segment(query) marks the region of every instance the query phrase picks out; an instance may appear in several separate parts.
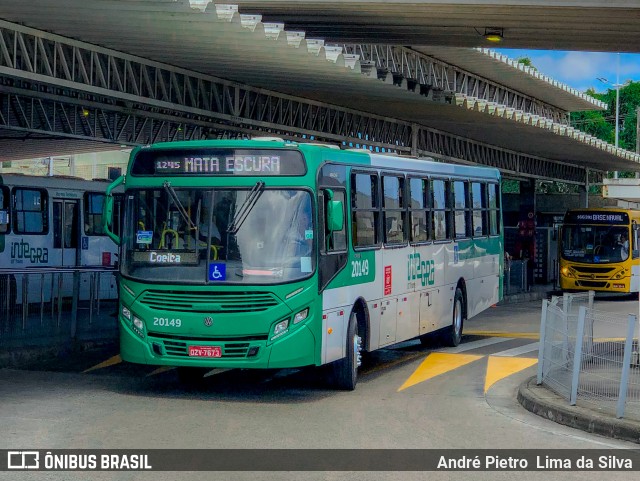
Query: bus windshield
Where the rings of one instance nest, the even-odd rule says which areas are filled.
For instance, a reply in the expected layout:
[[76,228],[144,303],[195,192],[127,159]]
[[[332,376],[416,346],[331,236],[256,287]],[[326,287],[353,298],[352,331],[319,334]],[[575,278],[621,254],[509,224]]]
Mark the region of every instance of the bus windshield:
[[625,261],[629,256],[628,227],[624,226],[594,225],[565,225],[563,229],[562,248],[561,254],[563,258],[570,261],[594,264],[601,264]]
[[125,223],[129,226],[125,231],[131,233],[123,238],[123,274],[142,281],[159,282],[272,284],[295,281],[309,276],[315,271],[314,231],[310,192],[297,189],[264,189],[264,184],[260,182],[253,187],[234,189],[195,189],[173,188],[168,182],[161,188],[128,191]]

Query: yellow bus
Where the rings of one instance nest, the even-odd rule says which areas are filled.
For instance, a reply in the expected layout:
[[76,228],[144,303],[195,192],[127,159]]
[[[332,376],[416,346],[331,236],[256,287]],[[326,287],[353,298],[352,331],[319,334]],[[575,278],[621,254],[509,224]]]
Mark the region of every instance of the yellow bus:
[[640,258],[638,248],[638,224],[640,220],[640,211],[617,208],[597,208],[592,209],[574,209],[566,212],[560,234],[559,251],[559,276],[561,290],[590,290],[614,293],[631,293],[638,292],[640,287]]

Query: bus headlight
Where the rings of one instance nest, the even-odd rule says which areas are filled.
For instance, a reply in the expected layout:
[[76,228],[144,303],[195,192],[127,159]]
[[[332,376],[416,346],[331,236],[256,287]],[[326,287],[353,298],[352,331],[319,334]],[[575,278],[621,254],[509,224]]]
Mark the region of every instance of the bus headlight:
[[132,329],[142,338],[144,338],[144,324],[142,320],[134,316],[133,319],[132,325]]
[[570,278],[574,278],[575,277],[572,271],[567,267],[563,267],[561,270],[561,274],[566,277]]
[[293,319],[293,324],[296,324],[304,320],[308,317],[309,312],[309,308],[306,308],[295,315]]
[[275,325],[274,330],[274,336],[280,335],[286,331],[288,327],[289,321],[288,319],[281,321]]
[[620,279],[624,277],[625,273],[625,269],[622,269],[622,270],[616,273],[613,277],[613,279]]
[[122,308],[121,312],[123,316],[124,317],[128,320],[131,320],[131,312],[128,308],[123,305]]

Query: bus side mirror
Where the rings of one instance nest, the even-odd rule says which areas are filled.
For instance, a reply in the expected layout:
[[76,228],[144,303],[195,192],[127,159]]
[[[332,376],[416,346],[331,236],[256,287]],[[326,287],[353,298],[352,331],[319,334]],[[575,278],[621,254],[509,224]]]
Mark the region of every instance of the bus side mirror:
[[342,201],[329,200],[327,204],[327,227],[330,232],[341,231],[344,227],[344,214],[343,205]]
[[113,240],[116,245],[121,245],[121,238],[111,231],[111,226],[113,223],[114,199],[111,191],[124,182],[126,176],[121,176],[113,182],[107,189],[103,209],[102,221],[103,231]]

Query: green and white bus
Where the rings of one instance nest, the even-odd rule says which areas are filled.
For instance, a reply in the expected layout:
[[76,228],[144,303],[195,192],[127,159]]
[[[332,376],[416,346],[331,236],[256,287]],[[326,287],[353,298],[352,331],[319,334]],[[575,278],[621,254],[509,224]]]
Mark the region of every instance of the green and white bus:
[[[108,187],[104,218],[106,231],[121,248],[119,284],[120,305],[119,314],[121,358],[134,363],[175,366],[186,376],[200,368],[287,368],[328,364],[336,388],[354,390],[362,353],[441,330],[451,346],[460,343],[464,321],[497,303],[502,298],[503,244],[500,204],[500,175],[497,169],[443,163],[358,150],[344,150],[328,145],[288,142],[277,139],[172,142],[134,148],[126,174]],[[112,232],[112,190],[124,184],[123,218],[120,237]]]

